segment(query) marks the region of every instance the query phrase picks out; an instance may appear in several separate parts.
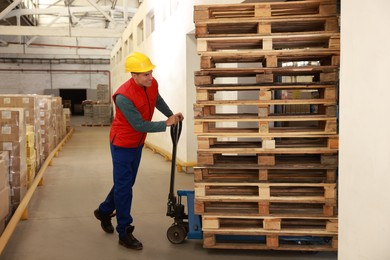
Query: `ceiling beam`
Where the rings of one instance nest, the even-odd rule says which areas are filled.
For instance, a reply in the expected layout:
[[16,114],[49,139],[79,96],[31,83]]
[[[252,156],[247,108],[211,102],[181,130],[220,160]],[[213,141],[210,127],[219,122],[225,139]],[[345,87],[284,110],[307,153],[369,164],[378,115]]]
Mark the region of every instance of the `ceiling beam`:
[[[96,12],[96,8],[92,6],[85,6],[83,7],[68,7],[54,7],[49,8],[31,9],[19,9],[11,11],[5,12],[4,13],[5,9],[0,15],[0,20],[16,16],[30,15],[34,14],[35,15],[54,15],[69,16],[69,9],[73,13],[81,13]],[[114,11],[121,12],[127,9],[128,13],[136,14],[137,8],[125,8],[117,7]],[[100,6],[99,12],[104,11],[110,11],[112,7],[108,6]]]
[[0,20],[1,20],[10,12],[22,1],[20,0],[16,0],[12,3],[0,13]]
[[122,34],[121,30],[97,28],[83,28],[61,27],[45,27],[23,26],[0,26],[0,35],[8,35],[17,36],[21,35],[26,36],[34,36],[69,37],[76,37],[99,38],[120,38]]
[[87,0],[90,4],[96,8],[104,17],[112,23],[114,24],[112,25],[116,25],[116,23],[114,19],[103,10],[101,9],[97,3],[92,0]]
[[[38,36],[34,36],[25,43],[26,45],[27,46],[28,46],[34,41],[38,38]],[[59,19],[60,19],[60,16],[59,16],[55,18],[46,26],[44,27],[49,27],[53,24]]]

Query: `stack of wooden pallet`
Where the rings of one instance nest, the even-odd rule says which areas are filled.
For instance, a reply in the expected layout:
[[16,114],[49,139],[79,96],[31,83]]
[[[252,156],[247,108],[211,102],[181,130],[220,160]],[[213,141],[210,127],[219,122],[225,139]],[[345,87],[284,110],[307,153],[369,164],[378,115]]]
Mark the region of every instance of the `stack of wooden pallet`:
[[337,124],[337,104],[340,40],[336,0],[308,0],[299,1],[221,5],[199,5],[193,9],[201,71],[194,72],[197,97],[194,107],[195,127],[198,143],[198,165],[195,169],[195,212],[201,216],[205,248],[213,248],[336,251],[338,236],[337,200],[338,133]]

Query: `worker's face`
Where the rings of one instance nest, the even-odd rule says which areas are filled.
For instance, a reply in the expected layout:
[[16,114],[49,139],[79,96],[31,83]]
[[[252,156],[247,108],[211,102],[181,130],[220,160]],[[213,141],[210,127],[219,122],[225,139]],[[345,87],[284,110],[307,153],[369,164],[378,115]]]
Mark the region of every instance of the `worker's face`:
[[150,87],[152,84],[152,77],[153,79],[152,72],[154,71],[147,71],[149,72],[139,73],[132,73],[132,76],[137,84],[140,86],[145,87]]

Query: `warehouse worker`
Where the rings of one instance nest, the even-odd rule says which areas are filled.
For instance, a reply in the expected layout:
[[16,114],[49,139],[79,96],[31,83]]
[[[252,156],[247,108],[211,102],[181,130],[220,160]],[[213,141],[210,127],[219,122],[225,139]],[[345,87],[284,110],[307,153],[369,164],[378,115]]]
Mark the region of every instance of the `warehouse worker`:
[[[132,204],[133,193],[132,188],[135,182],[143,148],[144,142],[148,132],[162,132],[166,130],[167,126],[171,126],[184,119],[182,113],[173,114],[171,110],[160,95],[158,89],[158,84],[152,75],[152,70],[156,67],[151,62],[149,58],[142,53],[134,52],[127,57],[125,65],[126,72],[131,72],[131,78],[120,87],[113,95],[113,100],[116,106],[116,113],[110,131],[110,144],[113,166],[113,174],[114,184],[106,199],[99,206],[94,213],[95,217],[100,220],[102,229],[108,233],[114,233],[114,228],[110,220],[116,213],[117,225],[116,229],[119,234],[119,244],[129,248],[139,250],[143,248],[142,243],[135,238],[133,234],[134,230],[133,219],[130,213]],[[168,118],[166,121],[151,121],[156,108]]]

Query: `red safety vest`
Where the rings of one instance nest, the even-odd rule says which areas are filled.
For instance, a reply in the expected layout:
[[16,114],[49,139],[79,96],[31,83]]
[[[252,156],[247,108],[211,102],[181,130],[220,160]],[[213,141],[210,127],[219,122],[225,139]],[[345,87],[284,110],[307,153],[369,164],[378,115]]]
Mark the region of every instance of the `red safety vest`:
[[[142,87],[136,84],[133,78],[131,78],[116,91],[112,97],[115,103],[116,95],[121,94],[131,101],[142,116],[143,120],[148,121],[152,120],[153,115],[158,94],[158,86],[157,82],[154,78],[151,87]],[[147,132],[137,132],[130,124],[120,110],[116,106],[116,113],[110,132],[110,140],[113,145],[128,148],[134,148],[143,145],[147,135]]]

